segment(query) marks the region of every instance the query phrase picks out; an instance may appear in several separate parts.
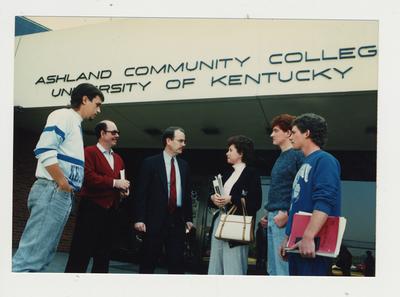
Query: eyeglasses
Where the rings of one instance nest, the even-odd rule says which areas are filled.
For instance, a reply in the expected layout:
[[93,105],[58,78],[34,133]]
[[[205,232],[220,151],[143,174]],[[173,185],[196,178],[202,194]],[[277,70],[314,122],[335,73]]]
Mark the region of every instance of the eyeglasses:
[[120,131],[116,130],[110,131],[106,130],[105,132],[107,133],[108,132],[112,134],[114,137],[116,134],[120,135]]

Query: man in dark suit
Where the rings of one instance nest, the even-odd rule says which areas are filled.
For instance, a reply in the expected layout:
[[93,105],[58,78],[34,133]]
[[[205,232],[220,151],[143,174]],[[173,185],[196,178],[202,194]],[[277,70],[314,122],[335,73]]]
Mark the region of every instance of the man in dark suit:
[[193,226],[192,221],[192,205],[190,191],[189,166],[184,160],[178,159],[177,155],[181,154],[186,144],[184,130],[179,127],[169,127],[164,132],[162,138],[164,149],[162,153],[148,158],[143,161],[134,199],[135,203],[135,222],[134,226],[137,231],[144,233],[144,238],[139,273],[153,273],[163,244],[165,248],[168,268],[168,273],[175,274],[184,274],[184,243],[186,231],[190,231]]
[[109,265],[112,240],[112,235],[115,231],[114,228],[116,224],[117,214],[116,210],[121,198],[128,197],[130,182],[124,178],[124,174],[125,167],[122,158],[116,153],[112,149],[117,143],[120,134],[115,123],[106,120],[97,124],[95,131],[98,141],[97,145],[89,146],[85,148],[85,157],[84,180],[83,186],[79,195],[80,199],[80,203],[68,261],[66,267],[65,272],[69,272],[82,273],[86,272],[90,258],[93,257],[92,273],[107,273]]

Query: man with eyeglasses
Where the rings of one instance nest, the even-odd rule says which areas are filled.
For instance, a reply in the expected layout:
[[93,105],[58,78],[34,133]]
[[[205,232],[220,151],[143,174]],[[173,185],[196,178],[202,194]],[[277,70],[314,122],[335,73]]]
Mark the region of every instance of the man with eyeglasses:
[[80,201],[75,228],[65,272],[86,273],[90,258],[93,257],[92,273],[107,273],[109,268],[110,252],[117,220],[117,210],[120,200],[126,198],[129,194],[130,182],[125,179],[125,166],[121,157],[111,149],[117,144],[120,134],[115,123],[108,120],[104,120],[96,125],[95,132],[98,142],[96,145],[85,147],[85,176],[83,186],[79,195]]
[[187,229],[188,233],[193,226],[192,221],[192,212],[191,189],[188,164],[177,156],[182,153],[186,144],[185,131],[179,127],[169,127],[163,133],[162,140],[164,147],[164,151],[143,161],[135,193],[135,207],[134,211],[135,219],[134,228],[144,235],[140,260],[139,273],[153,273],[163,245],[165,247],[168,270],[169,274],[184,274],[184,243]]

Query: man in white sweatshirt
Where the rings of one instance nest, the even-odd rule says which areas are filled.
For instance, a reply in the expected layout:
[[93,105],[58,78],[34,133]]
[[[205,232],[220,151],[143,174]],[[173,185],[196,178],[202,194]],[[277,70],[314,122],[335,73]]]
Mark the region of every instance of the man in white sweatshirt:
[[87,119],[93,119],[100,111],[100,107],[104,99],[102,92],[94,86],[88,83],[83,83],[74,88],[71,94],[71,108],[64,108],[56,110],[49,114],[45,127],[40,137],[34,152],[38,161],[35,175],[37,179],[31,188],[28,199],[28,207],[30,214],[12,262],[12,272],[43,272],[54,257],[61,236],[71,210],[73,193],[79,190],[83,182],[84,170],[84,155],[81,122]]

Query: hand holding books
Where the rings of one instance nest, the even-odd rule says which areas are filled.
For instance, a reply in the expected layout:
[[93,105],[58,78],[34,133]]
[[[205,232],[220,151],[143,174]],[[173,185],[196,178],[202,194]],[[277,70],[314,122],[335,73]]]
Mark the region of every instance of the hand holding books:
[[211,199],[216,206],[220,208],[224,207],[226,205],[231,203],[231,196],[223,196],[216,194],[215,194],[211,196]]
[[212,181],[215,194],[222,196],[224,195],[224,190],[222,181],[222,177],[221,174],[218,174],[213,181]]
[[225,205],[230,203],[231,201],[231,196],[227,195],[225,195],[222,181],[222,177],[219,173],[212,182],[215,194],[211,196],[211,199],[216,206],[220,208],[224,207]]
[[319,237],[311,238],[304,236],[300,238],[298,238],[298,239],[294,246],[291,246],[293,247],[287,249],[288,252],[296,252],[298,251],[301,255],[302,257],[311,258],[315,258],[316,256],[316,252],[319,248]]
[[120,193],[121,199],[125,198],[129,196],[129,190],[130,182],[125,179],[125,169],[121,169],[123,170],[120,170],[120,181],[125,184],[123,185],[126,187],[121,187],[120,189]]

